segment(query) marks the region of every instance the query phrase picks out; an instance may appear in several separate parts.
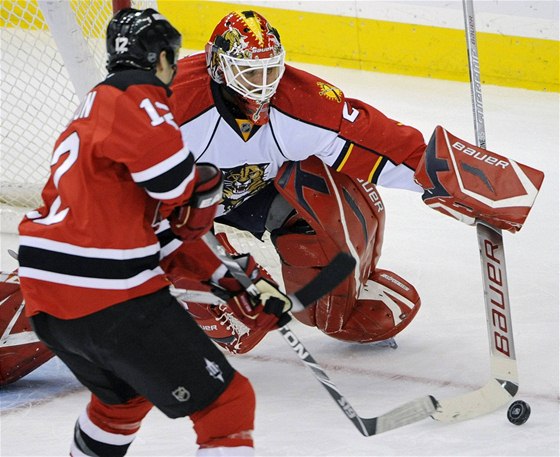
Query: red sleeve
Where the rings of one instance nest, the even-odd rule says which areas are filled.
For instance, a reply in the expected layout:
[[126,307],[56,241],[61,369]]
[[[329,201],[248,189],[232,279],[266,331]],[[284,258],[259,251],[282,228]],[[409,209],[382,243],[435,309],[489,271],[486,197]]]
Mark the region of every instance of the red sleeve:
[[403,164],[412,169],[416,168],[426,146],[423,135],[416,129],[389,118],[373,107],[362,101],[346,97],[340,89],[326,81],[311,74],[287,65],[285,74],[272,104],[281,111],[300,120],[338,133],[339,138],[345,140],[345,144],[339,156],[332,166],[337,170],[351,176],[374,182],[386,163],[391,162],[396,165]]
[[173,94],[171,98],[176,120],[179,126],[184,124],[213,106],[214,102],[211,91],[210,77],[206,69],[205,54],[196,54],[182,59],[178,62],[178,68],[176,76],[171,87]]
[[110,160],[120,163],[130,174],[122,179],[132,178],[135,184],[143,188],[151,198],[163,202],[160,211],[165,218],[174,207],[184,205],[191,196],[195,179],[194,158],[185,146],[179,129],[174,117],[169,99],[164,88],[146,84],[138,84],[130,86],[112,99],[113,103],[103,105],[99,117],[103,119],[102,124],[109,132],[101,143],[98,153]]
[[335,169],[351,176],[362,178],[373,182],[385,163],[389,161],[397,165],[403,164],[415,170],[426,146],[422,133],[416,129],[389,118],[378,110],[363,102],[355,99],[348,98],[344,100],[345,105],[340,128],[340,136],[347,141],[344,149],[334,165]]

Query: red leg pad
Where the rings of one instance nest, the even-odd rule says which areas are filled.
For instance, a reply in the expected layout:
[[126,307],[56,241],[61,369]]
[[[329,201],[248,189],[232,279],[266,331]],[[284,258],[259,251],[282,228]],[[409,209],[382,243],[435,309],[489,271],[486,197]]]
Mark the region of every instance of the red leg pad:
[[377,269],[367,280],[361,291],[350,316],[340,331],[328,333],[332,337],[343,340],[364,343],[380,341],[393,337],[410,324],[420,308],[421,301],[415,287],[401,277],[390,271]]

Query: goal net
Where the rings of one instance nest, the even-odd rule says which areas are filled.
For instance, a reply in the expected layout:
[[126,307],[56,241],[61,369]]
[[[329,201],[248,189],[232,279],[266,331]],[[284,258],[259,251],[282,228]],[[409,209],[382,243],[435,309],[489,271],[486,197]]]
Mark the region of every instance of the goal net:
[[26,209],[38,206],[40,202],[40,193],[47,179],[49,170],[49,160],[55,141],[68,122],[83,95],[103,78],[106,73],[105,30],[114,10],[130,6],[138,8],[158,8],[155,0],[132,1],[128,0],[97,0],[93,1],[75,0],[1,0],[1,42],[0,155],[0,200],[3,232],[12,232]]

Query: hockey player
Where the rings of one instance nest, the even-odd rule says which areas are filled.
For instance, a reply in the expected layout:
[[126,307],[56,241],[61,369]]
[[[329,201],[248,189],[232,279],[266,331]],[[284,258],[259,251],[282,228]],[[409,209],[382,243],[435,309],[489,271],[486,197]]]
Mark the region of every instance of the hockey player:
[[[224,190],[217,221],[252,233],[258,237],[269,231],[282,263],[283,280],[288,293],[306,284],[339,251],[350,252],[358,261],[355,273],[329,295],[295,316],[304,323],[315,326],[332,337],[351,342],[375,342],[390,339],[407,326],[418,312],[420,299],[414,287],[396,273],[376,268],[383,239],[385,209],[375,184],[421,191],[413,179],[413,173],[426,146],[421,133],[413,128],[389,119],[376,109],[358,100],[346,98],[340,89],[318,77],[285,64],[285,54],[278,32],[256,11],[230,13],[219,21],[203,53],[190,56],[179,61],[178,74],[173,86],[177,122],[196,160],[215,164],[224,173]],[[210,336],[232,352],[246,352],[261,340],[269,329],[254,323],[254,316],[246,317],[232,298],[226,307],[188,304],[189,309]],[[188,252],[176,255],[167,269],[176,288],[196,288],[193,278],[211,285],[208,289],[224,288],[224,270],[219,263],[209,263],[203,273],[199,263],[192,267],[196,250],[204,253],[205,247],[200,242],[198,248],[187,246]],[[230,295],[238,297],[240,290],[230,278]],[[249,259],[248,273],[262,271]]]
[[[328,335],[346,341],[367,343],[391,339],[411,323],[420,306],[420,298],[413,285],[395,273],[377,268],[383,239],[385,209],[376,185],[422,192],[427,203],[443,212],[473,223],[477,216],[499,227],[510,229],[511,214],[497,216],[500,210],[472,200],[457,183],[459,170],[437,186],[420,167],[426,166],[431,177],[436,176],[437,161],[426,162],[427,151],[423,136],[418,130],[391,119],[362,101],[345,97],[341,90],[323,79],[285,64],[285,54],[278,31],[261,15],[254,11],[231,12],[220,20],[212,34],[204,52],[184,58],[178,63],[178,75],[173,85],[177,122],[196,160],[215,164],[224,173],[224,190],[217,221],[250,232],[258,237],[268,230],[281,260],[283,281],[288,292],[293,292],[311,279],[339,250],[352,254],[357,262],[355,273],[328,295],[304,311],[295,314],[300,321],[318,328]],[[259,308],[250,314],[240,302],[247,301],[247,295],[218,262],[208,260],[203,266],[198,259],[212,259],[203,243],[181,247],[166,268],[177,289],[202,288],[222,295],[228,304],[211,305],[187,303],[190,311],[209,336],[231,352],[246,353],[264,337],[271,326],[259,320]],[[248,274],[266,275],[249,256],[240,259]],[[498,198],[506,180],[502,175],[490,198]],[[473,148],[467,148],[465,158],[473,159]],[[233,253],[233,249],[222,236],[223,244]],[[473,176],[465,176],[462,183],[473,180]],[[479,157],[470,168],[478,168]],[[175,249],[169,242],[168,251]]]
[[[169,284],[159,264],[161,248],[153,231],[161,218],[168,218],[174,234],[183,240],[196,240],[210,228],[222,190],[221,173],[212,165],[196,164],[182,139],[169,102],[169,85],[175,75],[181,35],[162,15],[152,9],[143,10],[123,9],[107,25],[108,77],[90,91],[56,143],[51,162],[51,175],[43,191],[44,205],[28,214],[20,224],[19,273],[27,313],[39,338],[59,357],[92,393],[90,402],[77,421],[71,448],[71,456],[124,456],[144,418],[153,405],[172,418],[191,416],[202,455],[251,455],[255,400],[250,382],[231,367],[223,355],[169,292]],[[289,310],[289,301],[284,301],[285,311]]]

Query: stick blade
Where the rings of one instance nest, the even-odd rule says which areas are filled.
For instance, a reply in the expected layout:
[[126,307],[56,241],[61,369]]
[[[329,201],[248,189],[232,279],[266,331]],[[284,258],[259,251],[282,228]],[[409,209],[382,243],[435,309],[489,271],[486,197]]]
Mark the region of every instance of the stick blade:
[[292,300],[295,296],[294,305],[294,311],[300,311],[328,293],[335,288],[352,273],[356,265],[356,260],[349,254],[341,252],[336,255],[326,267],[322,268],[318,275],[306,285],[300,289],[291,296]]

